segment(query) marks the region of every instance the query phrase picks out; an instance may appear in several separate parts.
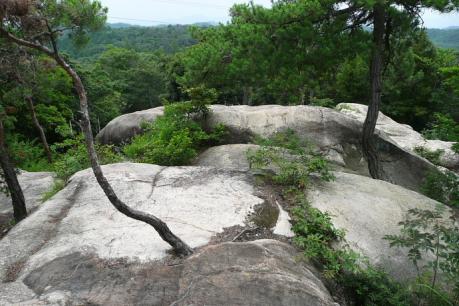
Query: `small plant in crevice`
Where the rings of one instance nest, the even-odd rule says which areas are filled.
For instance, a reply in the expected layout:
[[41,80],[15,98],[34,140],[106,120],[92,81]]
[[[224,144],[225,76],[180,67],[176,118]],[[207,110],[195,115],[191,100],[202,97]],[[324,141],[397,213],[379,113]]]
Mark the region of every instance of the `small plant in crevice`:
[[[292,212],[293,230],[295,234],[293,241],[303,252],[304,258],[318,264],[326,277],[338,285],[348,301],[356,305],[410,305],[410,296],[403,286],[389,277],[385,272],[371,266],[366,259],[350,249],[345,243],[345,232],[335,227],[332,222],[330,215],[311,206],[306,197],[312,177],[318,178],[324,181],[330,181],[334,179],[328,163],[321,155],[314,152],[309,144],[299,138],[291,131],[276,134],[268,139],[257,139],[257,143],[261,145],[260,150],[248,152],[248,159],[252,169],[274,171],[266,171],[265,179],[273,183],[283,187],[284,196],[293,206]],[[333,245],[341,241],[341,246],[337,249]]]
[[50,199],[61,190],[65,187],[65,181],[61,179],[57,178],[49,190],[44,193],[41,200],[43,203]]
[[165,104],[164,115],[159,117],[152,123],[143,125],[144,133],[135,137],[130,144],[126,145],[123,149],[124,154],[129,158],[138,162],[157,164],[166,166],[175,165],[183,165],[188,164],[191,160],[197,156],[199,150],[204,146],[219,142],[226,132],[224,125],[217,125],[211,132],[206,132],[203,128],[199,121],[205,117],[210,111],[208,106],[216,101],[217,95],[216,91],[200,87],[187,90],[187,92],[191,99],[185,102]]
[[459,176],[453,172],[447,171],[431,170],[433,171],[428,172],[424,181],[421,187],[421,191],[427,196],[446,205],[453,207],[459,207]]
[[274,183],[293,189],[306,189],[313,175],[318,176],[325,181],[331,181],[334,177],[331,172],[329,164],[322,156],[314,151],[309,143],[301,139],[291,130],[278,133],[267,139],[258,138],[254,141],[261,146],[257,151],[249,150],[247,153],[248,160],[251,168],[263,169],[267,169],[271,167],[276,170],[270,177]]
[[437,150],[433,151],[425,148],[421,146],[418,146],[414,148],[414,152],[420,156],[428,160],[435,165],[439,165],[441,156],[444,154],[444,150]]
[[[398,235],[388,235],[384,238],[390,242],[391,247],[405,248],[408,249],[408,257],[416,268],[418,272],[418,280],[414,285],[414,293],[421,301],[430,305],[455,305],[459,304],[459,228],[455,223],[454,216],[447,220],[444,215],[445,209],[442,205],[438,205],[435,210],[412,209],[408,211],[407,219],[399,223],[402,232]],[[449,280],[448,285],[453,288],[451,293],[447,291],[439,285],[439,275],[440,273]],[[424,259],[428,263],[421,267],[420,263]]]

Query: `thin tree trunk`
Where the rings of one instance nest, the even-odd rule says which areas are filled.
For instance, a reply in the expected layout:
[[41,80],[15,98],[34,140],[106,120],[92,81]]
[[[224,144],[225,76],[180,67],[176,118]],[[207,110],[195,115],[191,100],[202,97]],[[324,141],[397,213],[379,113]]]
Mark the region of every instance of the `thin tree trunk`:
[[363,128],[362,146],[363,152],[368,164],[368,168],[371,176],[376,179],[381,179],[383,175],[378,154],[374,133],[379,113],[380,103],[381,105],[382,79],[383,56],[384,46],[385,20],[385,9],[383,4],[379,2],[373,6],[374,21],[373,36],[373,48],[370,73],[371,77],[371,98]]
[[28,102],[31,111],[33,122],[39,133],[42,144],[47,157],[49,163],[52,163],[52,156],[50,148],[44,131],[36,115],[35,107],[33,101],[32,97],[29,96],[25,98]]
[[55,55],[55,60],[67,73],[73,80],[75,89],[78,94],[82,116],[82,129],[85,136],[86,145],[88,152],[92,168],[96,178],[100,186],[114,207],[120,212],[129,217],[146,223],[150,225],[157,231],[161,238],[172,246],[177,255],[182,256],[187,256],[193,253],[192,249],[178,237],[172,233],[166,223],[154,216],[131,208],[121,201],[115,193],[111,186],[104,175],[100,166],[95,148],[94,143],[89,116],[86,92],[83,83],[78,75],[59,55]]
[[11,163],[6,146],[5,141],[5,136],[3,124],[2,120],[0,120],[0,161],[4,176],[12,202],[14,215],[14,218],[17,223],[27,217],[27,211],[24,196],[22,190],[18,181],[16,173]]

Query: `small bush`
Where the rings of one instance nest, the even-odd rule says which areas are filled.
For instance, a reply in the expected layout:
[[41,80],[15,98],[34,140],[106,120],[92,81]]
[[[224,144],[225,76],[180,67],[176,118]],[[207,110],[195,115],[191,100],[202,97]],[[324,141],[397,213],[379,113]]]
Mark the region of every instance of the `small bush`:
[[[66,180],[75,173],[90,167],[90,163],[83,135],[79,135],[74,138],[70,138],[61,143],[53,145],[52,148],[55,152],[60,152],[53,164],[53,169],[56,173],[57,177],[64,181],[68,181]],[[116,163],[122,161],[122,157],[114,151],[113,146],[96,144],[96,150],[98,154],[100,164],[105,164]]]
[[45,202],[50,199],[61,190],[65,187],[65,183],[63,180],[59,179],[57,179],[52,186],[49,191],[45,192],[42,197],[42,202]]
[[416,153],[420,156],[428,160],[432,163],[436,165],[439,165],[441,156],[444,154],[444,150],[438,150],[432,151],[420,146],[414,148],[415,153]]
[[51,167],[46,158],[44,152],[43,147],[35,141],[33,141],[22,139],[17,135],[13,135],[10,137],[8,137],[7,142],[10,155],[15,166],[23,170],[33,172],[46,171],[50,171]]
[[455,122],[455,121],[451,116],[439,113],[435,113],[433,122],[429,126],[426,130],[423,131],[423,135],[428,139],[437,139],[447,141],[459,142],[459,124]]
[[451,149],[457,154],[459,154],[459,143],[456,143],[452,145]]
[[329,164],[321,155],[313,151],[310,144],[302,140],[291,130],[279,133],[268,139],[256,139],[256,142],[262,147],[257,151],[249,150],[247,155],[251,168],[265,169],[273,165],[276,170],[270,178],[277,184],[297,189],[305,189],[309,184],[312,175],[319,175],[322,180],[329,181],[333,179]]
[[[314,153],[309,144],[301,140],[291,130],[283,133],[279,133],[268,139],[258,139],[257,141],[261,146],[260,150],[247,152],[251,168],[263,170],[274,168],[274,173],[270,172],[266,178],[278,185],[283,186],[284,196],[291,201],[294,206],[292,212],[293,230],[295,234],[294,242],[303,252],[305,258],[319,264],[325,276],[339,285],[347,299],[354,305],[410,305],[408,291],[401,285],[392,279],[383,271],[377,269],[368,264],[365,259],[345,245],[344,240],[345,232],[334,227],[330,215],[312,207],[306,198],[305,193],[308,189],[311,176],[315,176],[325,181],[329,181],[334,179],[327,162],[320,154]],[[341,241],[342,245],[339,249],[332,247],[337,241]]]
[[334,108],[335,107],[337,103],[332,99],[328,98],[315,98],[315,97],[311,99],[310,104],[310,105],[324,107],[330,108]]
[[[438,205],[435,211],[428,210],[416,209],[409,210],[406,220],[399,223],[402,228],[400,235],[389,235],[384,238],[389,240],[391,247],[396,247],[408,249],[408,257],[416,268],[419,274],[417,283],[414,289],[419,299],[429,305],[451,305],[459,303],[459,228],[455,223],[454,216],[449,220],[444,220],[444,206]],[[442,286],[438,286],[438,275],[440,271],[450,280],[449,285],[454,288],[452,295],[443,290]],[[432,258],[426,266],[420,266],[419,263],[423,258]]]
[[443,172],[438,170],[433,170],[428,173],[422,186],[421,190],[425,195],[446,205],[453,207],[459,207],[459,177],[454,173],[449,171]]
[[221,125],[217,126],[213,131],[209,133],[203,130],[202,126],[197,122],[202,118],[206,116],[209,112],[208,105],[216,100],[216,92],[213,90],[207,90],[203,88],[189,90],[188,93],[192,99],[189,101],[165,105],[164,115],[156,119],[153,123],[144,125],[144,133],[135,137],[130,144],[125,146],[123,149],[124,154],[129,158],[138,162],[149,163],[168,166],[173,165],[184,165],[189,163],[193,158],[197,156],[199,149],[206,145],[217,142],[225,135],[225,128]]

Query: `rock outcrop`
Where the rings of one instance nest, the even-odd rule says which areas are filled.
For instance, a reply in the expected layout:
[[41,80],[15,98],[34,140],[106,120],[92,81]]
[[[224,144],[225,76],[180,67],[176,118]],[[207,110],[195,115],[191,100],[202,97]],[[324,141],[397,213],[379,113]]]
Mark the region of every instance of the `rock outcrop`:
[[[442,204],[415,192],[393,184],[350,173],[334,172],[336,179],[330,183],[317,181],[316,180],[306,195],[312,206],[324,212],[330,213],[335,228],[344,229],[346,233],[346,241],[353,250],[368,257],[371,263],[383,268],[397,279],[402,280],[413,279],[416,275],[415,267],[408,261],[406,252],[396,248],[390,248],[388,241],[382,238],[386,235],[395,235],[400,233],[399,222],[405,220],[408,210],[415,208],[429,210],[434,210],[438,204],[445,208],[445,214],[450,216],[452,212]],[[249,165],[245,153],[249,150],[257,149],[252,145],[225,145],[211,148],[202,153],[197,159],[197,165],[208,166],[214,165],[219,168],[239,169],[243,170],[248,169]]]
[[[419,147],[431,151],[441,150],[439,164],[444,167],[454,171],[459,171],[459,154],[455,153],[450,147],[455,143],[437,140],[429,140],[425,138],[419,133],[414,130],[411,126],[398,123],[387,116],[380,112],[379,115],[376,128],[390,137],[396,144],[405,149],[410,151],[415,154],[415,148]],[[365,119],[367,110],[367,106],[365,105],[349,103],[344,103],[337,105],[336,109],[343,113],[356,119],[363,123]]]
[[200,166],[206,166],[219,168],[226,169],[234,169],[242,171],[246,171],[249,170],[250,166],[247,158],[247,154],[249,150],[255,151],[260,148],[258,145],[250,144],[230,144],[228,145],[224,145],[212,147],[208,149],[203,152],[193,161],[193,165]]
[[[398,248],[390,248],[389,242],[383,239],[385,235],[396,235],[400,234],[399,222],[404,221],[409,209],[435,210],[437,205],[444,206],[446,219],[453,214],[452,210],[437,202],[420,194],[386,182],[352,174],[336,172],[336,180],[329,182],[317,182],[308,193],[308,198],[312,206],[317,208],[323,212],[328,212],[332,217],[332,221],[336,228],[344,229],[346,233],[346,241],[352,249],[368,257],[371,263],[382,268],[398,280],[406,280],[415,278],[417,274],[414,266],[408,259],[406,250],[402,250]],[[420,261],[420,267],[427,262]]]
[[[299,137],[307,140],[317,147],[323,154],[350,171],[363,175],[368,175],[366,162],[360,149],[361,133],[362,125],[360,121],[349,116],[332,109],[312,106],[284,106],[276,105],[254,106],[233,106],[213,105],[206,121],[207,127],[213,127],[219,124],[224,124],[229,132],[226,143],[240,144],[249,142],[256,135],[266,137],[283,130],[290,129],[296,132]],[[381,155],[382,167],[389,181],[407,188],[418,191],[427,172],[436,169],[430,162],[400,147],[383,132],[379,131],[377,135],[379,151]],[[134,113],[115,118],[98,134],[97,139],[103,143],[118,143],[129,140],[141,128],[138,113]],[[163,108],[155,108],[141,112],[145,114],[150,114],[153,119],[161,112]]]
[[[40,266],[34,267],[22,281],[8,284],[0,284],[0,304],[20,303],[24,305],[211,305],[287,305],[307,305],[316,306],[336,305],[320,279],[316,276],[312,267],[295,260],[298,254],[294,248],[286,244],[273,240],[259,240],[254,242],[238,243],[225,243],[208,246],[198,251],[191,257],[179,263],[149,262],[128,262],[124,259],[108,261],[102,260],[93,254],[75,253],[59,257]],[[15,294],[6,297],[4,294],[16,290]]]
[[[194,248],[216,243],[205,247],[183,262],[172,262],[166,251],[170,248],[151,227],[126,217],[113,208],[96,182],[90,169],[74,174],[66,187],[8,233],[0,242],[2,253],[0,260],[0,305],[19,303],[33,305],[92,304],[129,305],[133,304],[154,305],[219,305],[223,304],[280,305],[334,305],[331,296],[311,267],[297,261],[297,251],[287,244],[272,240],[238,243],[220,243],[210,239],[228,228],[246,225],[258,205],[266,205],[266,201],[258,196],[249,174],[241,171],[203,167],[163,167],[145,164],[122,163],[103,166],[104,173],[120,197],[130,206],[156,215],[168,223],[172,231]],[[288,217],[283,216],[274,229],[282,230]]]
[[164,107],[159,107],[155,108],[122,115],[116,118],[109,123],[99,134],[97,138],[98,141],[105,144],[119,144],[129,140],[134,136],[142,132],[142,124],[145,122],[150,122],[154,121],[157,117],[163,114]]
[[[28,212],[35,210],[40,203],[41,205],[43,194],[48,191],[52,186],[54,182],[54,174],[50,172],[31,172],[21,171],[18,175],[18,180],[20,184],[23,191],[26,202]],[[11,199],[10,197],[3,193],[0,193],[0,224],[4,222],[8,222],[12,218],[13,214],[13,209]]]

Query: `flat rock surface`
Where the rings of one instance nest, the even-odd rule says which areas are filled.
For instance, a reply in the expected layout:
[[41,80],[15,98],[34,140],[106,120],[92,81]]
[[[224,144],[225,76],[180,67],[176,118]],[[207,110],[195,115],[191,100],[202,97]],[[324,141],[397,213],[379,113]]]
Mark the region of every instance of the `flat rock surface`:
[[[104,259],[127,258],[144,261],[164,258],[169,247],[158,235],[152,227],[124,216],[113,208],[96,182],[90,169],[79,172],[73,176],[65,188],[19,225],[0,241],[0,249],[4,250],[0,259],[0,276],[4,277],[8,266],[21,259],[27,259],[27,265],[35,266],[61,256],[76,252],[91,252]],[[264,203],[263,199],[257,197],[247,175],[241,172],[200,167],[163,167],[146,164],[123,163],[103,166],[104,172],[116,192],[125,203],[139,210],[154,214],[166,222],[174,233],[180,237],[193,248],[207,244],[212,236],[222,231],[226,227],[243,224],[255,206]]]
[[194,165],[199,166],[208,166],[220,168],[233,169],[244,171],[249,170],[250,166],[247,158],[247,154],[249,150],[255,151],[261,148],[257,145],[251,144],[231,144],[227,145],[216,146],[209,148],[200,154],[193,162]]
[[[455,171],[459,171],[459,154],[455,153],[451,148],[454,142],[449,142],[438,140],[429,140],[425,138],[419,133],[414,130],[411,126],[399,123],[380,112],[378,118],[376,128],[387,134],[397,145],[414,153],[415,147],[421,147],[431,151],[440,150],[444,152],[440,155],[440,165]],[[365,119],[367,111],[367,105],[348,103],[342,103],[336,106],[337,110],[358,120],[363,123]]]
[[[368,257],[371,263],[382,267],[397,279],[403,280],[415,277],[416,273],[414,266],[408,259],[406,251],[398,248],[390,248],[388,241],[382,238],[386,235],[400,235],[400,227],[398,223],[405,220],[409,209],[417,208],[427,210],[435,210],[436,205],[444,205],[420,194],[386,182],[357,175],[335,172],[336,180],[332,182],[318,182],[309,193],[309,199],[312,205],[324,212],[329,212],[335,227],[346,231],[346,240],[353,249]],[[445,208],[445,216],[452,213],[449,208]]]

